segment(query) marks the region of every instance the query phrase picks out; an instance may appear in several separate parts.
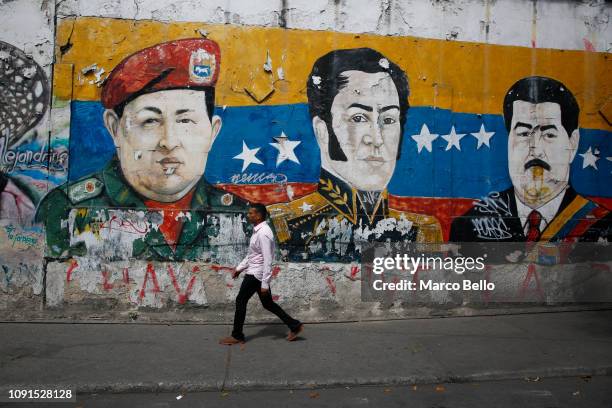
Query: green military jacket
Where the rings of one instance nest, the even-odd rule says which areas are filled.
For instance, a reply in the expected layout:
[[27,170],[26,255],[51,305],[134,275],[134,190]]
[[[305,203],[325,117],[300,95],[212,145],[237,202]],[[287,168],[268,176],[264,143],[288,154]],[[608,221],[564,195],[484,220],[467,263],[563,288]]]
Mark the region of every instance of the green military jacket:
[[[154,226],[162,218],[158,210],[147,208],[142,199],[127,183],[123,177],[118,159],[114,157],[101,171],[72,182],[60,186],[50,192],[41,202],[37,210],[36,220],[45,225],[48,256],[56,257],[67,257],[75,255],[84,255],[88,253],[86,242],[74,238],[80,234],[89,233],[99,237],[100,228],[122,228],[131,231],[137,238],[130,241],[132,246],[131,257],[143,259],[176,261],[183,260],[203,260],[202,256],[211,251],[210,239],[219,235],[221,224],[218,217],[230,217],[234,223],[240,223],[246,235],[251,228],[246,219],[247,203],[237,196],[214,187],[203,178],[196,185],[190,208],[184,211],[189,215],[184,217],[182,228],[177,244],[174,248],[169,246],[160,230]],[[129,221],[116,220],[117,210],[139,215],[146,222],[136,225]]]

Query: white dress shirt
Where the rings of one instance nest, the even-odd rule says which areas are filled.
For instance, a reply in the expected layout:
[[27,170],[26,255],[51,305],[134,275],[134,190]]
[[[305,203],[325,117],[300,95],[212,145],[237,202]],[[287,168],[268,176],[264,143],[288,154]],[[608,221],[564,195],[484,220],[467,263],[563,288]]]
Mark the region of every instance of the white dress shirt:
[[[552,220],[558,211],[566,191],[564,190],[554,198],[542,206],[535,209],[540,213],[542,217],[539,228],[542,233]],[[521,221],[525,235],[527,235],[529,227],[527,218],[534,209],[524,204],[515,194],[518,215]]]
[[261,281],[261,287],[265,289],[269,289],[269,284],[271,277],[271,267],[273,259],[274,249],[274,240],[273,233],[267,222],[263,221],[254,227],[254,231],[250,239],[248,251],[245,257],[236,268],[237,271],[242,271],[246,269],[246,273],[254,276]]

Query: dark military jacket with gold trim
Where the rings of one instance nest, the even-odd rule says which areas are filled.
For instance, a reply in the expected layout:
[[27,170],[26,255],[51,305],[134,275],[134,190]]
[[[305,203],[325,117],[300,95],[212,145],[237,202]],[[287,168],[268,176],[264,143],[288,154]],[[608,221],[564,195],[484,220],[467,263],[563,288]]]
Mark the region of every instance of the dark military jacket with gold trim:
[[[124,211],[129,214],[139,214],[145,225],[150,221],[159,225],[162,216],[159,211],[147,208],[142,199],[131,187],[123,177],[118,159],[115,157],[99,172],[65,184],[54,189],[42,200],[37,209],[36,220],[45,224],[48,255],[58,257],[88,254],[85,242],[78,242],[74,237],[84,232],[99,233],[101,227],[132,229],[134,234],[138,234],[143,227],[136,222],[128,221],[114,221],[113,211]],[[146,227],[146,231],[131,242],[132,247],[131,256],[140,259],[165,260],[198,260],[210,249],[209,238],[218,236],[220,226],[218,214],[234,217],[236,222],[240,223],[246,235],[250,228],[245,216],[248,204],[239,197],[216,188],[202,177],[195,188],[190,208],[186,209],[181,232],[174,248],[167,243],[159,228]]]
[[267,206],[280,245],[280,249],[286,259],[297,261],[307,261],[320,260],[348,262],[360,259],[360,243],[392,241],[435,243],[443,242],[440,224],[435,217],[392,209],[388,204],[388,194],[385,190],[376,195],[359,191],[322,168],[317,191],[288,203],[283,203]]

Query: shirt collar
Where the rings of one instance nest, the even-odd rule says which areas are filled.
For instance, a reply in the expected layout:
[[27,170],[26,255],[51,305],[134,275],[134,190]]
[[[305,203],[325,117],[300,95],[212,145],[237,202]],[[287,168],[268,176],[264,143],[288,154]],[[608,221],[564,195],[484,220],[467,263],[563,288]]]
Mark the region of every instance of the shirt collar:
[[[554,198],[545,204],[540,207],[535,209],[540,213],[546,226],[549,224],[557,213],[565,195],[566,189]],[[527,218],[533,209],[522,202],[515,193],[515,199],[517,208],[517,212],[523,226],[526,226]],[[540,224],[541,228],[542,230],[542,224]]]
[[265,221],[263,221],[261,222],[255,226],[254,227],[254,231],[256,232],[260,230],[264,225],[267,225],[267,222]]

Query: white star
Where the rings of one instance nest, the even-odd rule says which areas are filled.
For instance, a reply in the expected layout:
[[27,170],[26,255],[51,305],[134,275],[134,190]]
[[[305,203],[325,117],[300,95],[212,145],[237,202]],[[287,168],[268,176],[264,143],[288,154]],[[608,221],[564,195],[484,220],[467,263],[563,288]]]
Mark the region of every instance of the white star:
[[269,144],[278,149],[279,153],[277,157],[276,166],[278,167],[283,161],[288,160],[292,161],[298,164],[300,164],[299,160],[295,154],[294,150],[302,141],[290,141],[283,131],[279,137],[273,138],[278,142]]
[[466,134],[457,134],[453,125],[450,132],[450,134],[440,136],[448,143],[446,148],[445,151],[451,150],[453,146],[454,147],[461,152],[460,141]]
[[583,157],[583,163],[582,168],[584,169],[590,166],[597,170],[597,166],[596,162],[600,159],[595,155],[598,153],[597,149],[594,153],[592,150],[592,147],[589,147],[587,151],[585,153],[579,154],[579,155]]
[[481,124],[481,127],[478,133],[471,133],[472,137],[473,136],[478,140],[477,149],[479,149],[483,144],[490,148],[489,142],[495,133],[496,132],[486,132],[485,129],[484,124]]
[[241,153],[232,158],[235,159],[243,160],[242,171],[243,173],[250,164],[258,164],[263,165],[263,163],[256,157],[256,153],[260,150],[259,146],[258,148],[250,149],[243,140],[243,145]]
[[412,135],[411,138],[417,142],[418,153],[420,153],[424,146],[429,152],[432,152],[432,142],[440,135],[436,134],[431,134],[426,124],[423,124],[419,135]]
[[304,201],[302,205],[299,207],[302,211],[304,213],[311,210],[313,206]]

